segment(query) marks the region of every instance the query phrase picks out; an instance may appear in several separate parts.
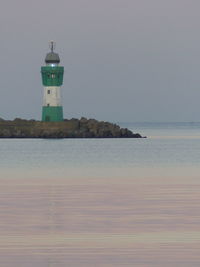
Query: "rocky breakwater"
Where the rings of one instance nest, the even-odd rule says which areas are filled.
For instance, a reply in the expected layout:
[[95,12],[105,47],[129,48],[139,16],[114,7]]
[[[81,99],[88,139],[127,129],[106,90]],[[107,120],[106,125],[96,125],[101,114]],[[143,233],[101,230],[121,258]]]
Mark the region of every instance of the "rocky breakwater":
[[112,123],[102,121],[98,121],[94,119],[88,119],[84,118],[78,119],[66,119],[62,122],[44,122],[32,120],[17,119],[10,121],[0,119],[0,138],[142,138],[141,134],[135,133],[125,128],[121,128],[117,125]]

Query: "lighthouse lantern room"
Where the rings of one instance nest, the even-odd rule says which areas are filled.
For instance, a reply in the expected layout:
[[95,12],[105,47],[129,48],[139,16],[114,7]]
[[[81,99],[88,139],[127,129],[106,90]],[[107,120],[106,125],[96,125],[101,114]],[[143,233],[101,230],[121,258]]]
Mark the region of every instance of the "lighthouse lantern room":
[[64,66],[59,66],[60,60],[59,56],[58,54],[54,52],[55,48],[55,43],[51,40],[50,45],[51,52],[49,52],[46,56],[45,60],[46,66],[42,66],[41,69],[42,80],[44,88],[43,108],[42,109],[42,121],[50,121],[54,122],[63,121],[63,108],[61,102],[61,89],[60,89],[63,83]]

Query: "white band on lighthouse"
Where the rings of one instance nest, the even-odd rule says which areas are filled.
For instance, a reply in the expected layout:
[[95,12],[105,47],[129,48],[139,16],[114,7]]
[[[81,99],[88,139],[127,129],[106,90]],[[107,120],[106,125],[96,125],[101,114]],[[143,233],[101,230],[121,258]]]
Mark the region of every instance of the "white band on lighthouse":
[[50,87],[44,87],[44,91],[43,106],[59,106],[63,105],[61,103],[61,92],[60,87],[52,86],[48,86]]

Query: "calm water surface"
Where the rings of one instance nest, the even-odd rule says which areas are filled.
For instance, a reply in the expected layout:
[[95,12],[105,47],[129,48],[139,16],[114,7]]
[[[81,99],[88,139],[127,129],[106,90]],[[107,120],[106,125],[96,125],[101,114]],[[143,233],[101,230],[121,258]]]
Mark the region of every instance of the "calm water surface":
[[149,137],[145,139],[108,139],[22,140],[0,139],[0,266],[8,267],[85,266],[200,266],[200,176],[199,172],[200,160],[200,123],[134,123],[136,124],[120,124]]

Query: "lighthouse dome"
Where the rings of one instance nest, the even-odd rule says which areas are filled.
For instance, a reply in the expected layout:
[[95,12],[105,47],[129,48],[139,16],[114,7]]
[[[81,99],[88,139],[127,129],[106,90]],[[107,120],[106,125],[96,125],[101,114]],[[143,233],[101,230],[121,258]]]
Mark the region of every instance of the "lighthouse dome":
[[58,54],[53,52],[51,52],[47,54],[45,60],[46,64],[59,64],[60,63],[60,59]]

